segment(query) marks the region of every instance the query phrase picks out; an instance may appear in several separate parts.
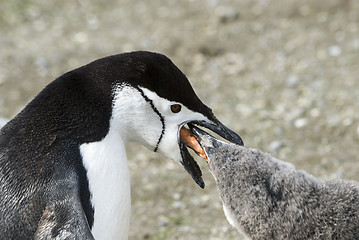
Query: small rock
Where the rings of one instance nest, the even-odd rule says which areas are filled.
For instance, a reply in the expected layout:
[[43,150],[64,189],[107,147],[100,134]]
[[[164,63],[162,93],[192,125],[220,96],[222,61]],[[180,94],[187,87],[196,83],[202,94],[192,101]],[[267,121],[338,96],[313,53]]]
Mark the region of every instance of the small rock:
[[199,206],[201,203],[201,201],[197,198],[192,198],[191,200],[191,204],[195,206]]
[[318,117],[320,114],[320,110],[318,108],[314,108],[309,111],[311,112],[309,112],[312,117]]
[[206,194],[204,195],[202,195],[201,198],[201,202],[206,202],[210,200],[211,199],[210,195]]
[[152,236],[148,233],[147,233],[143,235],[143,239],[150,239],[151,237]]
[[328,49],[328,52],[330,56],[334,56],[335,57],[340,55],[342,51],[340,47],[336,45],[332,45],[334,46],[330,46]]
[[354,119],[352,118],[345,118],[342,122],[344,126],[348,127],[349,126],[353,124],[354,123]]
[[81,44],[87,42],[88,40],[88,35],[84,32],[77,32],[73,37],[74,41]]
[[299,77],[295,75],[292,75],[288,77],[286,81],[286,85],[289,87],[293,87],[297,86],[297,85],[299,81]]
[[167,224],[169,223],[165,221],[161,221],[161,219],[158,223],[159,226],[162,227],[169,225]]
[[161,227],[163,227],[168,225],[169,221],[169,219],[165,216],[161,215],[159,216],[158,225]]
[[179,193],[175,193],[174,192],[173,197],[175,200],[179,200],[181,198],[181,194]]
[[306,118],[299,118],[294,121],[294,125],[296,128],[300,128],[305,127],[308,123],[308,119]]
[[179,209],[184,208],[186,207],[184,206],[186,206],[184,202],[176,201],[172,203],[172,207],[175,208]]
[[38,57],[36,60],[36,64],[39,68],[43,68],[44,69],[50,66],[49,65],[49,64],[47,59],[43,57]]
[[220,17],[220,22],[224,24],[227,23],[236,21],[239,17],[239,13],[237,12],[229,12],[225,14]]
[[218,56],[224,53],[224,49],[223,48],[215,47],[203,46],[199,48],[199,52],[204,55],[207,56],[213,57]]

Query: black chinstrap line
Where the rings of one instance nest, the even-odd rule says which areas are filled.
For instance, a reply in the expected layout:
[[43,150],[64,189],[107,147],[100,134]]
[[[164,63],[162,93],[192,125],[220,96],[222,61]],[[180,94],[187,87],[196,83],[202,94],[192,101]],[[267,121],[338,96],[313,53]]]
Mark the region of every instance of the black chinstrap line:
[[144,99],[148,102],[154,111],[159,117],[162,124],[162,131],[160,136],[158,140],[155,149],[154,147],[154,152],[157,152],[159,145],[165,132],[165,120],[164,118],[158,110],[154,105],[152,100],[148,98],[140,88],[136,88],[141,94]]

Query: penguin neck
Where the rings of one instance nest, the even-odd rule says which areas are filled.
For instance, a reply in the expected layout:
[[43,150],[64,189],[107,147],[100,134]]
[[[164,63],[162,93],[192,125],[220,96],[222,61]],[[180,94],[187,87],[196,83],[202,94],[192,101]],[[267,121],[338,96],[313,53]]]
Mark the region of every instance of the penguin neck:
[[112,116],[110,120],[108,133],[102,140],[95,142],[85,143],[80,146],[84,166],[87,171],[88,184],[91,195],[91,201],[94,211],[94,223],[91,231],[96,239],[116,239],[127,240],[130,218],[131,206],[130,178],[125,147],[126,142],[131,141],[135,141],[144,145],[146,143],[141,138],[136,135],[136,129],[143,127],[142,122],[143,114],[140,113],[145,111],[146,101],[138,90],[123,83],[115,93],[112,108]]
[[94,211],[94,222],[91,231],[96,239],[120,239],[127,240],[130,219],[131,209],[130,177],[128,167],[125,146],[125,139],[121,136],[119,132],[110,129],[105,138],[100,141],[82,144],[80,148],[83,160],[83,164],[87,171],[87,175],[91,197],[91,201]]

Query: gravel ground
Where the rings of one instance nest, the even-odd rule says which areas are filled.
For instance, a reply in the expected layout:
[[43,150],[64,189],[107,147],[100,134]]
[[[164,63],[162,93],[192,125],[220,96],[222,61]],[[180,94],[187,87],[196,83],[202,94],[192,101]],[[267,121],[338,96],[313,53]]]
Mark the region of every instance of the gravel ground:
[[[163,53],[170,57],[188,76],[201,99],[212,107],[218,118],[242,136],[247,146],[260,149],[280,159],[288,161],[322,179],[340,177],[359,181],[359,78],[359,0],[295,0],[291,1],[213,0],[194,1],[158,0],[149,1],[127,0],[91,1],[1,0],[0,8],[0,116],[11,118],[49,82],[63,73],[100,57],[131,50],[149,50]],[[129,239],[243,239],[227,222],[223,214],[214,182],[205,163],[200,161],[207,187],[203,190],[196,185],[180,166],[133,143],[128,146],[132,183],[133,212]]]

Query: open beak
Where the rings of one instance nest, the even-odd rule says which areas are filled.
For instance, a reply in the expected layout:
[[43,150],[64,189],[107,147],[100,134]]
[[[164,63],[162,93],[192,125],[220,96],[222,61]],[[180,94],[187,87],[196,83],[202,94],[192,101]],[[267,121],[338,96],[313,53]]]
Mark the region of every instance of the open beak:
[[[221,123],[218,119],[214,117],[214,120],[210,122],[208,121],[193,121],[185,123],[180,126],[179,135],[179,144],[182,160],[182,164],[187,172],[191,175],[193,179],[201,188],[205,188],[205,184],[202,178],[202,173],[197,163],[194,159],[190,154],[187,148],[188,147],[192,149],[201,157],[207,160],[207,158],[202,148],[195,137],[191,130],[195,126],[193,125],[198,125],[202,127],[206,128],[212,131],[227,140],[231,142],[240,145],[244,145],[241,137]],[[186,123],[190,129],[183,127]]]

